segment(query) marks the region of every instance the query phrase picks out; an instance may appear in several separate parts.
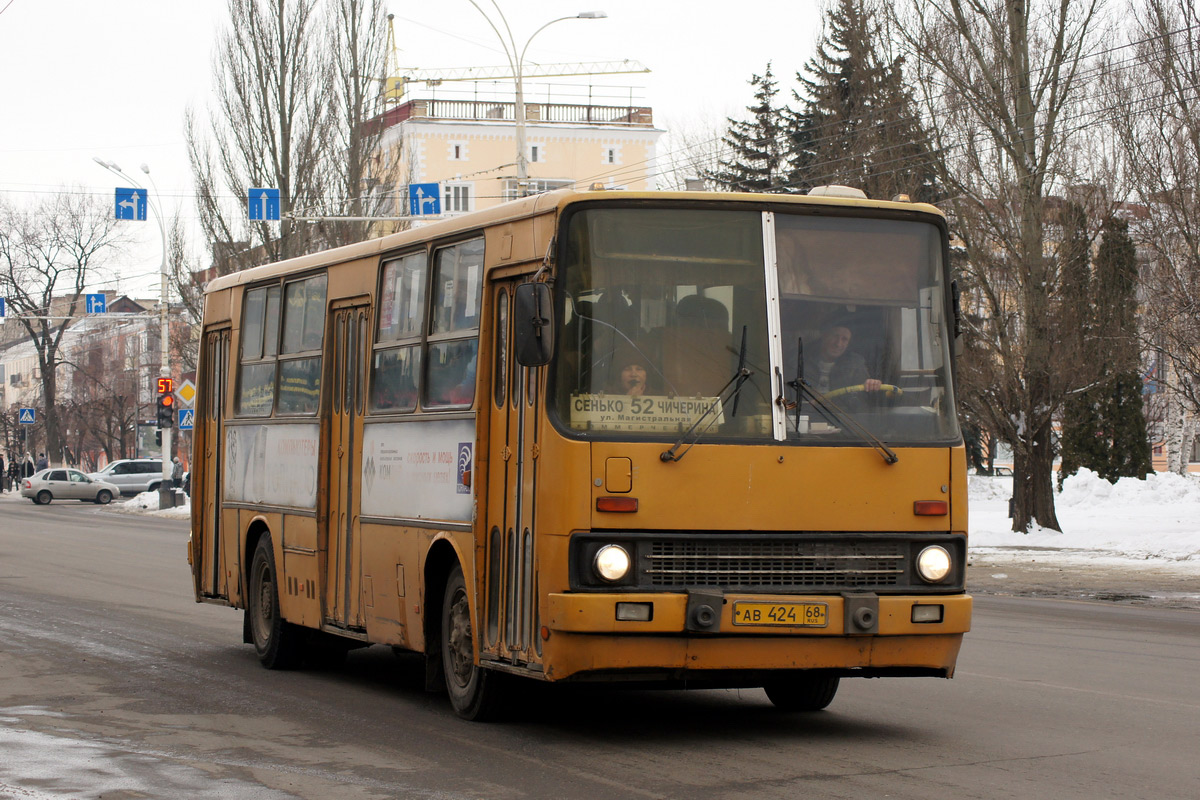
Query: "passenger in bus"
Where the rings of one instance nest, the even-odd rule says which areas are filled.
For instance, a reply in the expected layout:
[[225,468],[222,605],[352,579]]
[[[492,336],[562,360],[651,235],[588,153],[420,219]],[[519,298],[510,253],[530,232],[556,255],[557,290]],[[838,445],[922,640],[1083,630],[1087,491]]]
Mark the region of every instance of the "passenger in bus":
[[625,394],[632,396],[642,396],[645,392],[648,373],[644,365],[638,361],[634,361],[622,367],[620,375],[621,384]]
[[651,369],[649,360],[638,345],[628,344],[618,348],[613,358],[613,364],[617,384],[612,388],[612,392],[633,396],[655,393],[649,390]]
[[842,318],[834,318],[823,327],[817,353],[805,359],[804,381],[823,394],[843,387],[861,385],[867,393],[880,390],[882,381],[870,377],[863,356],[848,349],[853,335],[848,321]]
[[473,359],[467,364],[460,381],[447,392],[447,399],[450,404],[461,405],[469,404],[473,401],[475,392],[475,362]]

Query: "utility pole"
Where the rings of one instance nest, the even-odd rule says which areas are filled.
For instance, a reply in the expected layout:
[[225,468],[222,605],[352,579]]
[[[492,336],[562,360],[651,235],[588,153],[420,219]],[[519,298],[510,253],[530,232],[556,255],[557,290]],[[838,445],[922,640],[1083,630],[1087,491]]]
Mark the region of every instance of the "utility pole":
[[[92,159],[101,166],[142,189],[146,194],[147,205],[153,212],[159,228],[162,245],[162,253],[160,265],[160,341],[161,363],[159,380],[170,381],[169,348],[169,277],[167,263],[167,244],[161,210],[156,202],[152,201],[149,191],[136,180],[124,173],[116,163],[95,157]],[[171,484],[172,427],[162,427],[162,479],[159,492],[160,508],[169,508],[174,506],[174,494]],[[153,183],[147,164],[142,164],[140,168]]]

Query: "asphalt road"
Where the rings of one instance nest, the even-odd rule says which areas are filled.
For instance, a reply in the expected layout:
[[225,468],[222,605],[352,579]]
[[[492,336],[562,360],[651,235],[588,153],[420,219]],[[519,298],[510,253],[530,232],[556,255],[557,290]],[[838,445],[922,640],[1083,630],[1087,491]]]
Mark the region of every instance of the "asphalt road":
[[186,523],[131,516],[71,502],[42,507],[0,498],[0,798],[143,798],[737,798],[1194,798],[1200,795],[1197,722],[1200,717],[1200,611],[1017,597],[982,597],[954,679],[847,680],[826,712],[794,716],[776,712],[760,691],[568,691],[546,686],[523,692],[511,721],[473,725],[456,719],[444,698],[421,690],[420,661],[378,647],[352,653],[345,667],[331,672],[267,672],[240,641],[241,612],[193,603],[185,559]]

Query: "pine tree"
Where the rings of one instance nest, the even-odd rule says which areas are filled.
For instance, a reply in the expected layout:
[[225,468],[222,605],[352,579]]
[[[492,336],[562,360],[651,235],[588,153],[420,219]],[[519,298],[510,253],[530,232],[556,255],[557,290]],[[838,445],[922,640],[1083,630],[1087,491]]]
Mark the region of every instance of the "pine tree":
[[1105,223],[1095,261],[1095,279],[1098,286],[1097,327],[1108,352],[1107,363],[1112,365],[1114,380],[1105,398],[1103,422],[1110,446],[1107,461],[1097,472],[1111,482],[1126,476],[1142,479],[1152,471],[1151,455],[1143,407],[1139,344],[1136,334],[1138,264],[1136,250],[1125,221],[1110,217]]
[[[1090,256],[1091,240],[1087,228],[1088,218],[1083,206],[1070,202],[1060,213],[1061,242],[1057,256],[1060,273],[1060,295],[1054,321],[1057,331],[1055,338],[1059,347],[1071,347],[1080,359],[1093,360],[1099,357],[1095,331],[1095,318]],[[1060,443],[1061,463],[1057,478],[1060,490],[1064,478],[1082,467],[1093,469],[1106,460],[1107,444],[1101,437],[1101,419],[1097,405],[1100,399],[1095,387],[1065,399]]]
[[1071,324],[1078,324],[1083,343],[1078,356],[1108,366],[1108,379],[1065,402],[1059,480],[1085,467],[1111,482],[1126,476],[1144,478],[1153,468],[1143,409],[1138,343],[1136,337],[1136,285],[1138,276],[1136,250],[1124,221],[1111,218],[1103,225],[1101,241],[1090,274],[1086,266],[1086,251],[1081,258],[1079,248],[1086,238],[1082,231],[1082,209],[1063,213],[1063,297],[1059,345],[1069,342],[1065,335]]
[[747,107],[752,117],[748,122],[728,118],[729,127],[723,140],[733,154],[729,160],[719,160],[717,170],[705,173],[705,177],[726,191],[744,191],[763,192],[778,191],[784,182],[785,149],[783,138],[783,109],[775,105],[778,89],[769,62],[764,74],[751,76],[750,84],[755,87],[755,104]]
[[802,190],[814,185],[840,183],[862,189],[871,197],[887,199],[904,192],[917,201],[937,201],[939,193],[930,141],[920,122],[911,89],[904,82],[902,57],[887,58],[887,42],[871,8],[862,0],[841,0],[825,13],[826,32],[815,56],[797,76],[802,90],[793,94],[801,109],[789,116],[790,185]]

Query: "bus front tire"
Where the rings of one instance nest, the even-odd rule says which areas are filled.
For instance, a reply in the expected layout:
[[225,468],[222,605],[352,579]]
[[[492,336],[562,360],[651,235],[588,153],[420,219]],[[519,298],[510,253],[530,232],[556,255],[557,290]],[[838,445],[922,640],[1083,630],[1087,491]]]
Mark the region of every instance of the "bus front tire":
[[251,565],[246,613],[248,619],[252,642],[263,666],[269,669],[291,669],[299,666],[302,654],[301,631],[294,625],[285,621],[280,612],[276,579],[277,573],[270,534],[264,533],[258,541]]
[[839,686],[840,677],[823,675],[809,676],[798,675],[777,680],[763,686],[767,696],[774,705],[781,710],[795,712],[810,712],[822,710],[832,702]]
[[461,567],[456,565],[448,579],[443,600],[441,619],[441,649],[443,673],[448,694],[454,711],[465,720],[482,721],[494,718],[498,712],[499,694],[497,683],[501,676],[476,664],[475,660],[469,597]]

